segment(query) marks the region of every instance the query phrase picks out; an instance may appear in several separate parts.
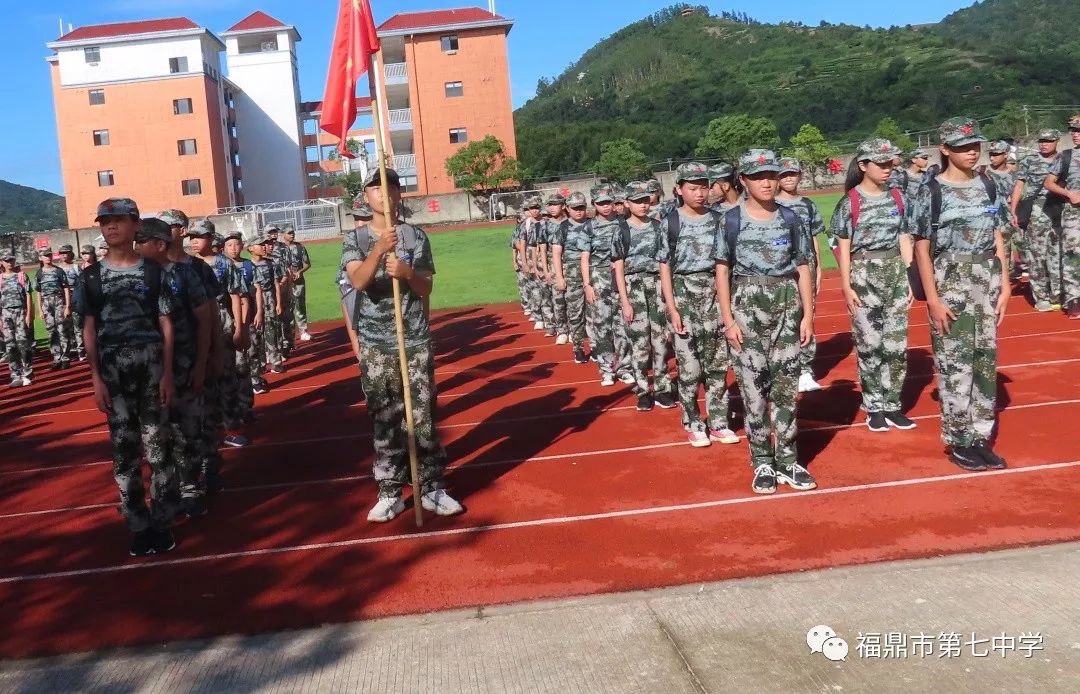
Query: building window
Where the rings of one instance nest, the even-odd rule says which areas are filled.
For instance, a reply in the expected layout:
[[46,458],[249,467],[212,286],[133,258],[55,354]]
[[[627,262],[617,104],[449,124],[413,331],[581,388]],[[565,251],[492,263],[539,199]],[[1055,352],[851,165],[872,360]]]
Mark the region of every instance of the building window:
[[188,98],[184,98],[182,99],[177,99],[173,100],[174,114],[177,115],[193,114],[192,99]]
[[100,47],[88,47],[84,49],[84,59],[87,64],[95,65],[100,62]]
[[196,139],[184,139],[177,141],[178,153],[180,156],[193,155],[197,153]]
[[467,130],[464,128],[457,128],[453,129],[450,129],[449,133],[450,143],[454,144],[467,142]]
[[97,171],[98,183],[99,187],[108,187],[114,185],[114,176],[112,170]]
[[174,57],[169,59],[169,68],[171,74],[188,73],[188,60],[186,56],[182,56],[180,57]]
[[457,52],[459,45],[458,36],[456,35],[447,35],[441,37],[441,48],[443,52]]
[[463,97],[463,87],[462,82],[447,82],[445,85],[445,96],[449,98],[452,97]]
[[305,161],[309,163],[314,163],[320,161],[319,152],[319,148],[316,146],[306,146],[305,149]]
[[191,195],[197,195],[201,194],[201,183],[200,179],[188,179],[182,181],[182,194],[186,196]]
[[418,191],[418,178],[416,175],[400,176],[400,186],[402,192],[414,192]]
[[107,130],[97,130],[93,131],[93,140],[95,146],[110,145],[109,131]]
[[303,121],[303,135],[315,135],[318,131],[318,121],[314,118],[305,118]]
[[105,103],[105,94],[103,89],[93,89],[88,91],[89,97],[89,105],[101,105]]
[[239,154],[238,152],[234,152],[232,156],[233,157],[232,159],[234,167],[240,167],[240,159]]

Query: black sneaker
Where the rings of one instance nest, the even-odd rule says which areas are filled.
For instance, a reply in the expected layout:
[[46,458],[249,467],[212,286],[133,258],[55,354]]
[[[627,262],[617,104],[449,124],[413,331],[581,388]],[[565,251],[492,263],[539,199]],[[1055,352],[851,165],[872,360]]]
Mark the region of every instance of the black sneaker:
[[869,430],[875,432],[883,432],[888,431],[889,427],[885,414],[881,412],[868,413],[866,424]]
[[970,471],[984,471],[988,468],[986,462],[974,447],[962,446],[953,446],[949,453],[950,460],[963,469]]
[[638,397],[636,408],[639,411],[649,411],[653,408],[654,400],[650,394],[646,393]]
[[270,372],[277,374],[284,373],[285,371],[284,367],[280,366],[274,366],[270,367]]
[[573,351],[574,357],[574,362],[578,364],[583,364],[588,363],[589,360],[586,356],[583,348],[579,347],[575,347]]
[[555,337],[557,334],[555,330],[553,329],[547,329],[545,332],[545,336],[548,337]]
[[200,495],[184,499],[184,512],[191,518],[203,516],[209,512],[206,504],[205,497]]
[[888,425],[897,429],[904,430],[908,430],[916,428],[917,424],[912,420],[908,418],[898,411],[893,412],[888,412],[884,414],[884,418]]
[[672,394],[668,392],[664,392],[655,395],[654,402],[657,407],[664,409],[674,409],[677,405],[676,400]]
[[163,554],[170,551],[176,547],[176,543],[173,534],[169,528],[162,528],[164,529],[154,530],[152,542],[153,548],[153,552],[157,554]]
[[805,467],[795,462],[790,468],[779,468],[776,473],[777,480],[781,483],[786,484],[795,490],[802,491],[811,490],[817,487],[816,481],[810,474]]
[[1007,468],[1007,461],[998,455],[985,443],[978,443],[971,448],[985,464],[987,469],[996,470]]
[[772,466],[768,464],[761,464],[756,467],[751,489],[758,494],[772,494],[776,492],[777,486],[777,477],[776,472]]
[[153,554],[155,550],[154,544],[155,534],[152,529],[147,528],[141,531],[136,532],[132,540],[129,550],[129,555],[133,557],[138,557],[147,556]]
[[60,362],[53,362],[50,367],[49,371],[57,371],[62,369],[63,368]]

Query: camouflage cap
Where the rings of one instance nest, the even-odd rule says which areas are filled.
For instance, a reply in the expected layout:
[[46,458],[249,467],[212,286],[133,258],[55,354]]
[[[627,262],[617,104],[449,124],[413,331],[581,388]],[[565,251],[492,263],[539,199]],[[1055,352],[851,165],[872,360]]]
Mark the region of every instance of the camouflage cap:
[[941,124],[938,131],[941,143],[947,146],[956,147],[978,142],[986,142],[986,138],[982,134],[977,121],[971,118],[959,116],[948,119]]
[[0,260],[1,260],[13,263],[15,262],[15,255],[9,251],[5,251],[0,254]]
[[224,244],[225,238],[222,234],[218,233],[214,233],[211,238],[212,238],[211,245],[213,247],[221,248]]
[[990,142],[989,149],[989,154],[994,155],[999,155],[1008,154],[1010,150],[1010,146],[1009,143],[1003,140]]
[[267,243],[268,239],[265,233],[258,234],[247,243],[248,248],[255,246],[259,246],[263,245]]
[[1068,122],[1068,128],[1071,130],[1080,130],[1080,114],[1076,114],[1071,117]]
[[566,198],[560,193],[556,192],[549,195],[546,201],[546,205],[550,206],[559,205],[566,205]]
[[620,186],[613,187],[613,198],[615,203],[625,203],[626,199],[626,194],[624,188]]
[[611,185],[605,184],[601,184],[593,188],[591,192],[592,203],[595,204],[614,202],[615,191]]
[[351,216],[355,218],[373,218],[373,211],[361,198],[354,198],[352,205],[348,213]]
[[92,254],[96,251],[93,246],[88,244],[80,246],[80,254]]
[[684,182],[690,181],[709,180],[709,173],[708,169],[704,164],[697,162],[690,162],[679,165],[675,171],[675,184],[678,185]]
[[102,218],[112,216],[129,216],[138,218],[140,215],[137,205],[134,200],[127,198],[110,198],[99,203],[95,222],[99,222]]
[[280,230],[275,224],[270,224],[265,227],[264,232],[268,236],[276,236]]
[[774,151],[766,149],[751,149],[740,156],[738,164],[740,175],[751,175],[763,172],[779,172],[780,168],[780,164],[779,159]]
[[181,226],[186,227],[189,223],[189,219],[184,212],[178,209],[166,209],[156,216],[170,226]]
[[652,192],[650,191],[648,182],[636,181],[629,182],[625,189],[625,198],[629,201],[637,201],[651,198]]
[[587,207],[588,200],[584,193],[580,192],[573,192],[566,200],[567,205],[572,208],[576,208]]
[[653,178],[648,180],[646,184],[650,193],[654,194],[658,194],[662,191],[662,187],[660,183],[657,179]]
[[889,140],[882,138],[874,138],[861,142],[856,151],[856,158],[858,162],[870,161],[879,164],[884,164],[892,162],[895,158],[901,154],[901,150],[892,144]]
[[539,209],[544,206],[541,197],[537,195],[532,195],[525,198],[522,209],[528,210],[529,209]]
[[215,226],[211,220],[203,218],[192,223],[188,226],[187,236],[192,237],[211,237],[215,236]]
[[141,224],[136,232],[135,237],[136,242],[141,242],[153,240],[160,240],[169,243],[172,239],[172,235],[170,225],[163,220],[157,217],[149,217],[141,220]]
[[[734,175],[734,169],[730,164],[724,163],[708,166],[708,178],[711,183],[730,178]],[[657,181],[657,190],[659,190],[659,184]]]
[[[365,178],[363,185],[364,188],[381,185],[381,177],[379,167],[374,167]],[[387,184],[400,187],[400,178],[398,173],[393,168],[386,168]]]
[[291,223],[285,223],[281,228],[281,234],[295,234],[295,225]]
[[59,247],[59,253],[74,253],[74,247],[70,244],[64,244]]
[[930,159],[930,153],[927,149],[919,148],[912,151],[908,157],[909,160],[920,159]]
[[37,256],[53,256],[53,249],[50,247],[43,247],[37,251]]
[[229,233],[222,236],[222,243],[226,242],[230,240],[237,240],[243,242],[243,234],[239,231],[234,231]]
[[106,240],[102,236],[97,242],[96,247],[99,249],[108,249],[108,244]]
[[782,157],[780,160],[780,174],[789,173],[801,173],[802,171],[801,163],[796,159],[792,157]]
[[1047,128],[1039,131],[1037,138],[1039,142],[1057,142],[1061,137],[1061,132],[1052,128]]

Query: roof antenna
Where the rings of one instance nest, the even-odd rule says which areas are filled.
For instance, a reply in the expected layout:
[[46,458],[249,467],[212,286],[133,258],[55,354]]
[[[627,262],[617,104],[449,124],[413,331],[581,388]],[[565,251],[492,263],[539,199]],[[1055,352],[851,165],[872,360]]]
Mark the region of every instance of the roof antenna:
[[495,4],[495,0],[489,0],[488,4],[489,6],[489,11],[491,14],[495,14],[496,12]]
[[64,26],[63,22],[62,17],[59,17],[59,27],[60,31],[59,36],[63,36],[65,32],[64,31]]

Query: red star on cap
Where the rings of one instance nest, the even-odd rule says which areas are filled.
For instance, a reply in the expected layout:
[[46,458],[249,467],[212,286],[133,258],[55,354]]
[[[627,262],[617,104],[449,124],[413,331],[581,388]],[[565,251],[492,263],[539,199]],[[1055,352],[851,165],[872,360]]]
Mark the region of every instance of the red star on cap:
[[767,157],[763,154],[758,156],[757,162],[760,164],[766,164],[767,162]]
[[961,129],[962,134],[970,136],[973,132],[973,127],[970,125],[964,125]]
[[885,142],[881,147],[881,151],[883,152],[887,152],[891,150],[891,145],[889,142]]

